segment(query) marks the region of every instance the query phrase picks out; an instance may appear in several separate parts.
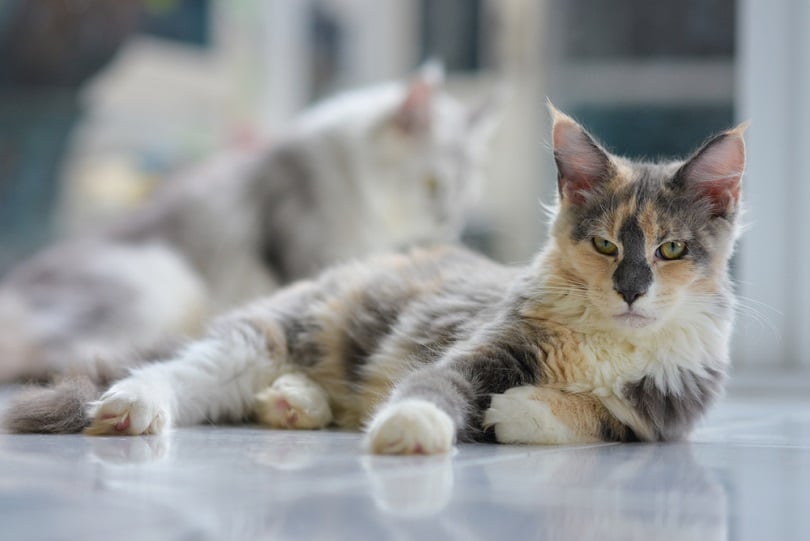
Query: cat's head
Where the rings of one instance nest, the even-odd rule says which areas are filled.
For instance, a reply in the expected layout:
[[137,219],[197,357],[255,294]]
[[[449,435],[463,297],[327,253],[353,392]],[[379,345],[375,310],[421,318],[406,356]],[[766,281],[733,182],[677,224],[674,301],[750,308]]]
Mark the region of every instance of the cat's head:
[[673,319],[729,307],[727,269],[739,227],[741,179],[745,163],[744,125],[710,139],[686,160],[654,163],[633,161],[610,154],[573,119],[550,106],[553,119],[553,145],[558,174],[559,203],[552,234],[559,256],[555,260],[562,288],[571,287],[572,295],[577,295],[600,325],[620,331],[661,328]]
[[487,99],[475,104],[463,104],[445,92],[443,69],[437,64],[430,63],[422,67],[407,81],[379,85],[348,92],[326,101],[305,114],[298,126],[322,151],[331,174],[321,176],[335,194],[341,189],[344,196],[339,202],[343,212],[358,224],[358,231],[346,235],[352,244],[345,249],[362,253],[406,246],[413,243],[456,240],[464,224],[464,214],[476,191],[486,151],[497,117],[497,99]]

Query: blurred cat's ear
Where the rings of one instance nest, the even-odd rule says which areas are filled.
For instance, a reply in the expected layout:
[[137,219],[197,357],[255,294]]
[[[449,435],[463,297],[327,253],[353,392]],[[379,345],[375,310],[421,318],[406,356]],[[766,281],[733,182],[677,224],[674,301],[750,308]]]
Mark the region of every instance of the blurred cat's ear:
[[552,132],[554,156],[558,173],[558,187],[561,200],[576,205],[584,203],[590,193],[599,188],[602,183],[610,179],[613,175],[614,167],[606,151],[597,144],[587,131],[569,116],[557,110],[549,101],[547,105],[552,118],[553,127]]
[[496,88],[482,99],[481,99],[467,107],[467,125],[470,144],[475,151],[480,150],[488,146],[493,135],[500,124],[507,99],[511,92],[506,86],[502,85]]
[[405,133],[419,133],[430,130],[432,105],[436,92],[444,84],[444,69],[440,62],[429,61],[422,65],[408,84],[405,95],[394,116],[394,124]]
[[676,187],[697,194],[710,203],[713,216],[724,217],[734,212],[739,202],[741,190],[741,181],[745,165],[745,144],[743,136],[748,124],[744,123],[733,129],[715,136],[707,142],[678,170],[672,181]]

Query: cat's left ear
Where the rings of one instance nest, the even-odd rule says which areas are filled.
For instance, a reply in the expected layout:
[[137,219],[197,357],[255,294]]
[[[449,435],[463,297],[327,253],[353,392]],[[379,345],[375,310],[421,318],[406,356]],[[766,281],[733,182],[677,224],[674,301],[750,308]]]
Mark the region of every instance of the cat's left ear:
[[697,193],[699,197],[709,202],[712,214],[716,217],[726,217],[734,213],[739,203],[742,177],[745,166],[745,144],[743,136],[749,123],[743,123],[737,127],[714,137],[704,144],[677,172],[673,179],[674,184],[679,188],[690,192]]
[[444,83],[444,70],[441,63],[434,61],[429,61],[422,65],[408,84],[403,100],[397,109],[394,116],[394,125],[403,132],[411,134],[423,133],[429,130],[431,126],[433,103],[436,93]]
[[466,112],[467,140],[475,152],[487,147],[501,122],[505,105],[510,93],[509,89],[504,85],[496,88],[483,98],[469,105]]

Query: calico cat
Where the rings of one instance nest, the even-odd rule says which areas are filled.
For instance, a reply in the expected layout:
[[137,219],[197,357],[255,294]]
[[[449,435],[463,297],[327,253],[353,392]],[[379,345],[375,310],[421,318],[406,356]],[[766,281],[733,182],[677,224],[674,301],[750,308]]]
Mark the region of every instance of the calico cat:
[[97,234],[60,243],[19,266],[0,283],[0,381],[47,378],[57,374],[86,374],[98,379],[120,377],[117,353],[132,346],[149,350],[160,346],[167,336],[196,335],[210,316],[276,290],[282,284],[306,277],[331,264],[375,252],[386,252],[416,244],[456,240],[461,232],[466,205],[475,187],[495,111],[493,100],[464,106],[443,91],[442,68],[428,63],[406,84],[388,84],[347,93],[325,102],[304,114],[289,136],[265,151],[224,153],[172,182],[145,207]]
[[9,415],[10,428],[44,432],[57,425],[96,434],[158,434],[173,426],[215,421],[252,419],[275,428],[317,429],[331,425],[365,429],[368,451],[385,454],[447,453],[456,440],[541,444],[678,439],[686,436],[720,391],[729,360],[728,347],[734,304],[727,267],[738,232],[740,189],[745,156],[742,126],[713,137],[686,161],[659,163],[636,162],[611,155],[571,118],[551,108],[559,198],[549,243],[528,267],[505,267],[458,247],[418,248],[407,254],[381,256],[328,270],[316,279],[303,281],[215,321],[204,337],[176,351],[167,361],[138,368],[84,408],[67,387],[18,402]]

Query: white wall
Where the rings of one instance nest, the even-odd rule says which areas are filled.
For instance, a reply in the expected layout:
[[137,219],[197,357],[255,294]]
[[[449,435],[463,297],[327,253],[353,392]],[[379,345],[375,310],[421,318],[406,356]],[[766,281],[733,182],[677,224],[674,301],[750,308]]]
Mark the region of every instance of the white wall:
[[742,316],[739,321],[735,343],[735,363],[766,368],[784,368],[810,364],[810,204],[810,42],[806,29],[810,27],[810,4],[802,0],[777,0],[770,2],[755,0],[740,0],[738,28],[738,114],[740,119],[750,119],[752,123],[746,138],[748,145],[748,163],[744,187],[750,229],[744,234],[739,253],[739,289],[743,304],[760,313],[768,321],[766,326],[749,317]]

